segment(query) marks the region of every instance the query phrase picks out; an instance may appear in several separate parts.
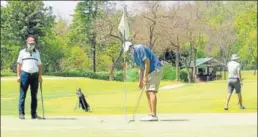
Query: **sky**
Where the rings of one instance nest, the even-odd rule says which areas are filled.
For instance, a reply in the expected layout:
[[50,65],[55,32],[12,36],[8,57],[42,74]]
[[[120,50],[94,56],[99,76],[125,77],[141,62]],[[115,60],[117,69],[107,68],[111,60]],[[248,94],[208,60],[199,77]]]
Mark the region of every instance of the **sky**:
[[[44,1],[44,4],[47,6],[51,6],[53,7],[53,11],[54,15],[60,16],[65,19],[68,20],[69,24],[70,22],[71,24],[72,18],[71,14],[72,15],[76,6],[78,2],[79,1],[74,0],[72,1]],[[133,1],[113,1],[117,3],[116,8],[122,8],[122,7],[124,4],[128,6],[128,10],[134,10],[132,9],[136,8]],[[170,5],[175,3],[177,1],[164,1],[163,3],[167,5]],[[5,6],[6,5],[6,1],[3,1],[1,0],[1,5]]]

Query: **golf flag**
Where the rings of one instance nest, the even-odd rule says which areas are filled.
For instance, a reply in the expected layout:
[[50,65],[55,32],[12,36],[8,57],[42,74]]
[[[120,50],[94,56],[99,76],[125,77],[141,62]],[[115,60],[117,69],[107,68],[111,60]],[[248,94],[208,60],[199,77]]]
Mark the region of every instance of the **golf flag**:
[[126,40],[130,39],[129,38],[130,32],[129,31],[129,27],[127,19],[125,12],[125,8],[123,14],[123,15],[120,21],[118,28],[119,32],[121,32],[121,33],[125,39]]
[[[123,38],[123,42],[124,44],[126,40],[129,40],[129,35],[130,35],[129,31],[129,27],[126,15],[126,5],[124,8],[123,14],[118,27],[119,32],[122,34]],[[124,54],[124,83],[125,87],[124,92],[125,90],[124,94],[125,92],[124,97],[124,103],[125,115],[125,119],[126,121],[127,114],[126,99],[126,81],[125,83],[126,79],[126,65],[127,67],[126,62],[126,54]]]

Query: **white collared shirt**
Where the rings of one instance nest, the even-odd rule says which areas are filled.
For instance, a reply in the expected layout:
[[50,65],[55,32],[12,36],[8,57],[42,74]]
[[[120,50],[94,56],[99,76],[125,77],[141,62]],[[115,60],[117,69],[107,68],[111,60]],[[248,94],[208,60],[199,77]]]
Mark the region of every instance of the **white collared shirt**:
[[36,52],[34,52],[30,53],[26,48],[22,50],[19,53],[18,60],[17,58],[17,63],[21,64],[22,66],[21,70],[29,73],[34,73],[39,71],[38,65],[41,65],[40,55],[37,49]]
[[228,70],[228,78],[238,78],[238,73],[241,69],[241,65],[237,62],[235,61],[231,61],[227,64]]

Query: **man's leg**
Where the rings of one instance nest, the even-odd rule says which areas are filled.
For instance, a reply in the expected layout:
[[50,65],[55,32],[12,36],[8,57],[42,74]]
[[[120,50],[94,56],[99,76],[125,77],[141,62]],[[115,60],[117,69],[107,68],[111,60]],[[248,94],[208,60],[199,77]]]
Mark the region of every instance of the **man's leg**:
[[36,74],[34,75],[32,75],[30,81],[31,98],[31,115],[32,117],[36,117],[37,113],[36,114],[37,106],[37,101],[38,85],[38,75]]
[[242,103],[242,97],[241,93],[236,94],[238,95],[238,99],[240,107],[243,106]]
[[156,116],[157,100],[156,91],[147,91],[149,92],[151,107],[151,114],[154,116]]
[[28,89],[29,83],[28,75],[26,73],[22,72],[21,74],[20,89],[19,105],[19,112],[20,116],[22,116],[19,118],[25,117],[23,116],[20,115],[24,115],[25,115],[24,108],[25,104],[26,94]]
[[241,89],[241,85],[239,81],[235,84],[235,86],[236,92],[238,96],[238,100],[240,107],[240,109],[245,109],[244,105],[243,107],[242,98]]
[[224,109],[228,109],[229,102],[231,98],[232,94],[233,93],[228,93],[226,100],[225,106]]
[[147,90],[146,93],[149,109],[149,111],[152,115],[152,107],[151,103],[150,94]]
[[233,83],[232,85],[231,81],[229,81],[228,86],[228,94],[226,100],[226,102],[224,108],[226,110],[228,110],[229,101],[230,101],[234,88]]

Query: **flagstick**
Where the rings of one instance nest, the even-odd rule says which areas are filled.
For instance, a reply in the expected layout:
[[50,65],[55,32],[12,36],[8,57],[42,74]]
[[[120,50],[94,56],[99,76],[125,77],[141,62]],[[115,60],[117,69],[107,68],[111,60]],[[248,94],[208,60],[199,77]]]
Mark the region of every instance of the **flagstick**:
[[[125,65],[124,72],[125,70],[124,76],[125,74],[124,79],[124,90],[125,92],[124,97],[124,101],[125,115],[125,120],[127,120],[126,117],[127,119],[127,114],[126,99],[126,80],[127,66],[125,56],[125,52],[124,55],[124,67]],[[125,28],[124,30],[124,34],[123,43],[125,43]],[[124,7],[124,11],[125,13],[125,8],[127,7]],[[125,18],[124,19],[125,21]]]

